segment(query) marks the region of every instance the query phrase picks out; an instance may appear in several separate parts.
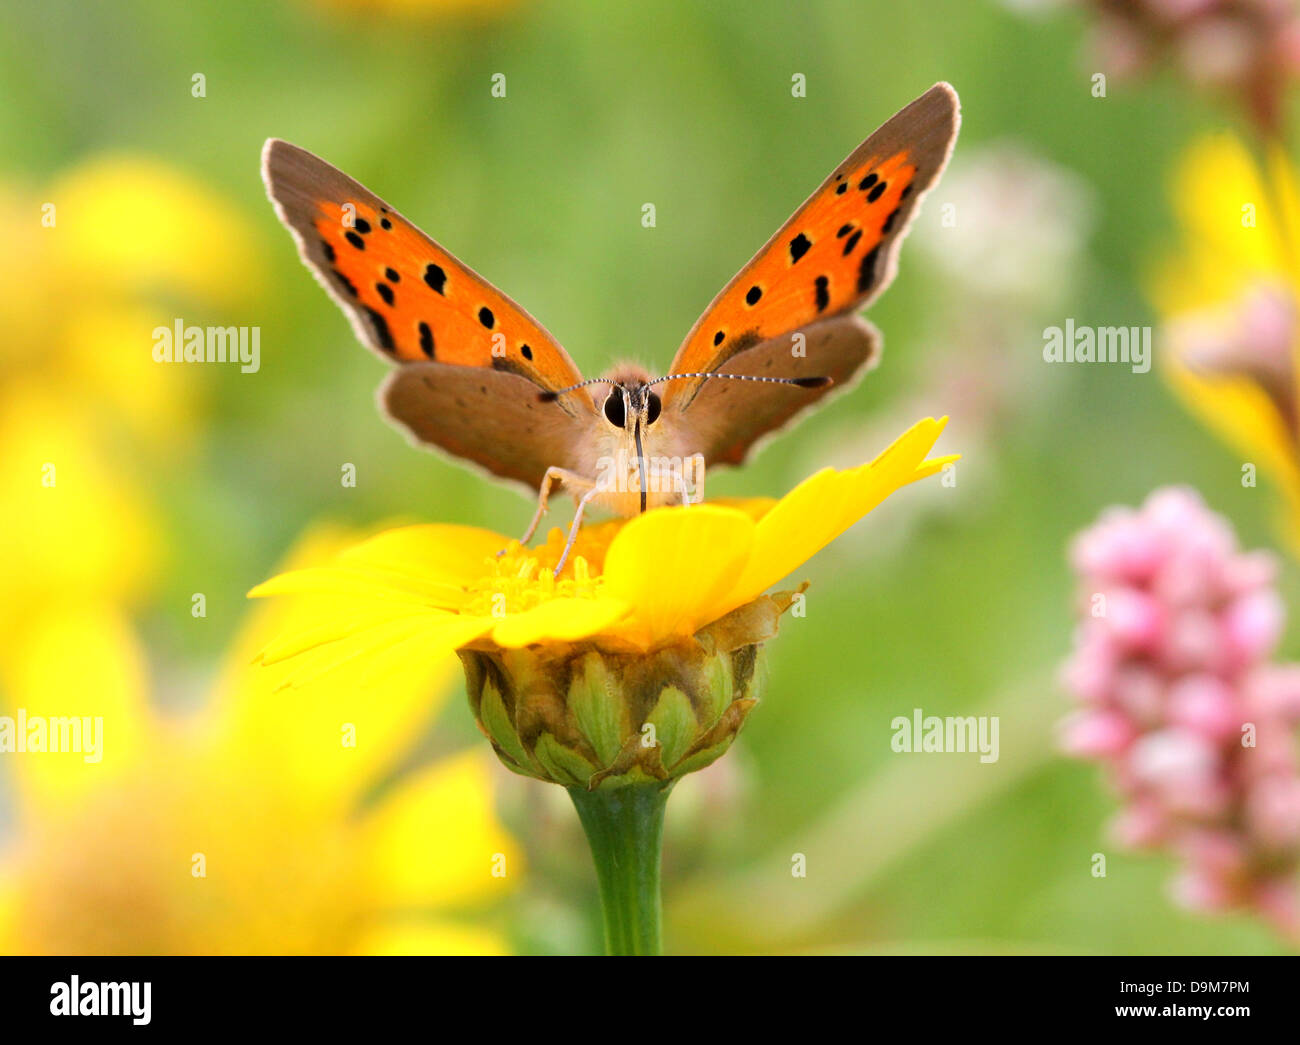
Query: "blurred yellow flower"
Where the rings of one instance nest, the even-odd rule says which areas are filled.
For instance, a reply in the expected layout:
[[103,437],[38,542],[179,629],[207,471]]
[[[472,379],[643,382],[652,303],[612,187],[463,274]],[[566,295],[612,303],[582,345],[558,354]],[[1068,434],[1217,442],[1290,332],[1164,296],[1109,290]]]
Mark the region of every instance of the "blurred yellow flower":
[[152,359],[153,331],[185,306],[230,309],[248,300],[248,288],[258,286],[259,257],[250,226],[240,212],[200,184],[154,159],[114,154],[86,160],[36,193],[0,183],[0,219],[11,236],[0,262],[0,456],[8,465],[0,482],[0,513],[12,522],[0,572],[0,625],[9,644],[42,603],[70,590],[85,598],[127,605],[146,590],[157,568],[162,536],[152,524],[147,488],[158,465],[175,462],[194,441],[201,383],[193,368],[160,365]]
[[240,211],[197,182],[153,159],[127,155],[109,155],[86,160],[35,194],[0,185],[0,216],[18,239],[0,260],[0,318],[7,336],[0,340],[0,371],[7,383],[20,377],[39,378],[91,420],[122,426],[155,456],[166,457],[193,437],[197,375],[183,367],[162,366],[152,360],[152,331],[185,305],[229,309],[246,302],[259,283],[260,258],[249,222]]
[[1225,133],[1203,139],[1189,149],[1175,174],[1173,200],[1185,237],[1179,251],[1159,265],[1150,282],[1152,298],[1163,317],[1161,371],[1188,408],[1242,456],[1243,465],[1255,465],[1279,484],[1288,502],[1287,535],[1292,546],[1300,549],[1300,418],[1296,358],[1300,345],[1300,193],[1293,165],[1280,149],[1273,148],[1262,167],[1239,140]]
[[[11,695],[28,726],[72,715],[102,720],[97,752],[27,752],[7,755],[17,797],[17,838],[0,864],[0,953],[490,953],[504,950],[504,940],[482,917],[486,905],[509,888],[520,872],[520,854],[493,817],[487,761],[476,752],[447,755],[382,786],[446,697],[454,661],[422,658],[385,677],[382,701],[341,677],[273,696],[280,680],[276,671],[250,667],[251,651],[302,620],[302,607],[288,599],[258,613],[237,644],[211,704],[191,717],[168,716],[148,705],[142,654],[120,615],[109,606],[70,602],[42,620],[18,655]],[[338,541],[317,539],[300,560],[312,562]]]

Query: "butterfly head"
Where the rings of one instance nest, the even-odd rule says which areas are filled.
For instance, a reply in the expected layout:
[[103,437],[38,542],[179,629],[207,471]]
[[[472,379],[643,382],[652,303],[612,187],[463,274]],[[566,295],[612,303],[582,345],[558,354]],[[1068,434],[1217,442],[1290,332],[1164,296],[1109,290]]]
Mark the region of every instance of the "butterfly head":
[[834,384],[833,380],[828,376],[794,377],[773,377],[711,372],[678,373],[650,380],[638,369],[635,376],[629,377],[612,374],[606,377],[588,380],[564,389],[542,392],[537,396],[540,402],[555,402],[563,395],[594,384],[603,384],[611,387],[597,403],[606,420],[615,428],[631,430],[640,422],[640,427],[648,427],[658,419],[662,411],[662,398],[652,387],[675,379],[725,379],[768,384],[779,384],[808,389],[819,389]]
[[651,388],[642,374],[622,375],[611,377],[611,386],[601,405],[601,411],[606,421],[615,428],[631,431],[648,428],[658,420],[662,411],[662,401],[658,393]]

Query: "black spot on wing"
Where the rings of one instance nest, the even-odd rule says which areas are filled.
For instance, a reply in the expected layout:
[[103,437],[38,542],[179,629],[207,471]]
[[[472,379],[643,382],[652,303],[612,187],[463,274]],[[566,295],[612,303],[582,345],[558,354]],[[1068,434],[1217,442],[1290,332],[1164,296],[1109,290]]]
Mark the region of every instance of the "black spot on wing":
[[873,203],[877,201],[886,190],[888,184],[882,181],[877,184],[868,192],[867,197],[868,202]]
[[345,235],[345,239],[358,250],[365,250],[365,240],[356,232],[350,229]]
[[878,180],[878,175],[874,172],[870,172],[859,182],[858,186],[859,190],[864,191],[871,190]]
[[386,304],[391,307],[394,304],[395,296],[392,286],[382,281],[378,281],[375,286],[377,291]]
[[358,297],[358,292],[356,288],[348,278],[347,276],[337,270],[333,270],[333,274],[341,286],[354,298]]
[[521,353],[526,360],[533,360],[533,349],[526,343],[521,345]]
[[356,218],[354,224],[355,229],[362,234],[369,234],[371,231],[371,225],[364,219],[360,218]]
[[877,265],[880,255],[882,244],[878,243],[873,249],[864,255],[860,263],[857,284],[858,293],[865,293],[872,286],[875,279]]
[[385,318],[376,311],[363,305],[364,310],[370,321],[379,345],[386,351],[393,352],[395,347],[391,332]]
[[482,306],[478,313],[478,318],[481,325],[490,330],[494,328],[495,320],[494,314],[487,306]]
[[829,278],[825,275],[821,275],[816,278],[815,283],[815,301],[817,310],[819,313],[825,310],[829,304]]
[[750,329],[739,334],[727,341],[726,345],[718,352],[713,365],[710,369],[717,370],[728,360],[740,353],[758,344],[763,340],[757,329]]
[[858,229],[850,236],[846,242],[842,254],[846,257],[854,250],[861,238],[862,234],[862,230]]
[[446,273],[439,265],[431,263],[426,266],[423,278],[427,285],[440,294],[445,296]]
[[418,330],[420,346],[424,354],[430,359],[435,359],[435,348],[433,335],[429,324],[425,321],[420,321],[418,325]]
[[[533,380],[532,374],[518,362],[507,356],[493,356],[491,365],[494,370],[509,372]],[[486,393],[486,387],[482,390]]]
[[802,257],[811,248],[812,243],[804,232],[802,232],[790,241],[789,250],[792,264],[797,263]]
[[902,208],[901,205],[893,210],[888,216],[882,227],[882,233],[887,234],[891,232],[897,218]]
[[332,245],[326,241],[322,240],[321,243],[322,250],[326,259],[332,264],[336,259],[336,253]]
[[395,283],[400,282],[400,275],[397,271],[390,267],[386,267],[385,272],[385,276],[390,282]]

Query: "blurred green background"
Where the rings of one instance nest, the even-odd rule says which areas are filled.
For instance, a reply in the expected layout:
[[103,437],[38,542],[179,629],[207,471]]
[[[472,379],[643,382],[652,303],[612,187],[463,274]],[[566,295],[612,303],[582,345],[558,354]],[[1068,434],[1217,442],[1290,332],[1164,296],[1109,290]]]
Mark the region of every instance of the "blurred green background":
[[[302,266],[265,198],[257,164],[264,139],[279,136],[310,149],[363,182],[530,310],[591,374],[627,356],[660,369],[706,303],[830,169],[890,114],[941,78],[960,91],[964,120],[952,170],[928,201],[892,288],[869,314],[885,335],[884,363],[862,386],[766,449],[752,466],[711,480],[711,495],[780,495],[819,466],[867,460],[920,415],[953,416],[938,450],[965,453],[954,488],[906,489],[801,572],[811,582],[807,618],[788,621],[770,651],[770,687],[735,751],[670,803],[665,935],[668,949],[1013,952],[1272,952],[1278,945],[1248,918],[1209,920],[1178,911],[1164,895],[1171,861],[1122,853],[1105,838],[1112,803],[1095,769],[1057,756],[1052,727],[1066,708],[1054,672],[1070,643],[1072,584],[1063,553],[1069,537],[1110,503],[1136,503],[1158,484],[1191,482],[1238,526],[1247,547],[1271,543],[1269,492],[1240,486],[1239,462],[1178,407],[1154,371],[1042,365],[1042,327],[1153,323],[1142,285],[1150,262],[1176,240],[1167,192],[1170,167],[1194,134],[1226,124],[1228,114],[1165,75],[1092,96],[1082,14],[1070,10],[1029,17],[993,2],[653,3],[541,2],[400,14],[359,5],[274,2],[85,4],[8,4],[0,44],[0,179],[30,194],[102,152],[150,156],[200,182],[242,216],[258,263],[238,304],[157,300],[155,322],[261,326],[262,371],[252,376],[219,366],[186,368],[202,419],[184,468],[137,466],[158,519],[164,566],[134,610],[164,702],[192,705],[246,612],[245,591],[271,573],[300,532],[325,519],[367,528],[397,519],[459,522],[520,533],[532,508],[523,498],[437,456],[415,451],[375,414],[374,389],[384,372]],[[595,950],[591,874],[570,811],[503,774],[497,803],[530,860],[505,922],[515,949]],[[1009,177],[1047,178],[1042,212],[1064,239],[1028,292],[988,292],[960,262],[1034,238],[1036,216],[1013,213],[991,245],[968,242],[986,226],[938,228],[949,186],[985,161]],[[891,754],[889,720],[912,710],[1001,716],[1001,761],[985,767],[973,756]],[[442,713],[424,749],[445,752],[480,743],[462,699]],[[199,627],[187,612],[192,591],[208,593],[208,617]],[[792,853],[807,854],[808,878],[789,875]],[[1108,854],[1108,877],[1091,876],[1091,855]],[[356,464],[357,487],[339,484],[342,463]],[[492,74],[506,74],[507,97],[490,96]],[[791,97],[793,74],[807,76],[807,97]],[[657,226],[641,227],[644,202],[656,204]],[[21,268],[0,293],[22,297]],[[206,76],[206,97],[191,96],[192,74]]]

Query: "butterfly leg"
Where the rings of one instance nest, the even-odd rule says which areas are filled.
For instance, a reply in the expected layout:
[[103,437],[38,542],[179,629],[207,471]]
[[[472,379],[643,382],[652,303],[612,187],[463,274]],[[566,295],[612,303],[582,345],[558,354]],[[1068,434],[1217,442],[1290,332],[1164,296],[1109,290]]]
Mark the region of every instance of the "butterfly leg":
[[704,480],[704,460],[699,454],[685,460],[682,470],[674,475],[674,485],[678,487],[681,506],[688,507],[703,500]]
[[554,576],[558,579],[561,573],[578,534],[585,509],[589,502],[598,495],[603,492],[603,488],[597,484],[592,484],[590,488],[578,499],[576,511],[565,546],[554,570]]
[[[589,484],[589,480],[570,471],[556,467],[549,467],[546,472],[539,489],[538,506],[527,529],[520,540],[520,545],[527,545],[534,535],[543,517],[548,512],[548,500],[555,484],[567,485],[571,488],[581,488]],[[498,553],[498,557],[504,553],[504,549]]]

